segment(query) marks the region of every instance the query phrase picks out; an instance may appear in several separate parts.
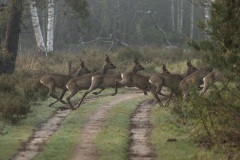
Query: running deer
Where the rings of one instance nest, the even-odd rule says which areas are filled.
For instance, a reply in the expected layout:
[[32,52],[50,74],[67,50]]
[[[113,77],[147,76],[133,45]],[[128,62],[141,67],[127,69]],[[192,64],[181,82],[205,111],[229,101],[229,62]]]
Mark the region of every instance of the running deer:
[[[92,79],[90,88],[85,92],[81,100],[79,101],[78,106],[78,108],[81,104],[83,100],[89,93],[98,88],[102,89],[98,92],[94,92],[95,96],[96,95],[103,91],[105,88],[112,87],[112,88],[115,87],[115,82],[117,79],[121,79],[121,74],[116,74],[114,75],[101,75],[93,76]],[[137,58],[134,60],[134,64],[130,72],[135,73],[141,70],[144,70],[144,68],[139,62]]]
[[215,69],[213,69],[213,71],[206,75],[203,79],[204,86],[202,90],[200,91],[200,95],[204,94],[210,86],[214,84],[215,82],[219,81],[223,81],[224,77],[222,73],[219,71]]
[[119,85],[126,86],[134,86],[140,89],[144,92],[145,96],[147,93],[147,92],[151,92],[151,93],[156,101],[157,101],[160,106],[164,106],[163,105],[160,100],[156,92],[156,86],[152,85],[149,81],[149,77],[137,74],[138,73],[129,72],[125,72],[120,74],[122,79],[117,79],[115,82],[115,93],[112,94],[112,96],[115,96],[117,94]]
[[[55,101],[50,104],[49,103],[49,107],[53,105],[54,104],[59,101],[64,104],[66,104],[66,102],[62,100],[63,97],[67,90],[66,85],[69,80],[73,78],[78,76],[82,76],[84,74],[90,73],[90,71],[85,67],[84,63],[85,62],[81,60],[80,59],[81,63],[80,67],[75,74],[71,75],[57,74],[58,73],[49,74],[45,74],[40,80],[41,83],[47,87],[48,87],[49,91],[49,95],[53,98],[57,100]],[[56,87],[62,89],[60,97],[58,97],[55,93],[55,89]]]
[[105,75],[109,69],[113,69],[117,67],[111,62],[109,57],[107,55],[106,59],[106,62],[99,70],[94,73],[93,73],[79,77],[74,78],[69,81],[66,85],[67,89],[72,93],[67,97],[67,101],[71,108],[72,109],[74,110],[74,106],[72,104],[70,100],[77,92],[81,90],[86,90],[90,88],[92,76],[99,75]]
[[[187,70],[183,75],[177,74],[172,74],[168,72],[158,73],[152,75],[149,80],[150,83],[156,86],[156,93],[160,95],[162,95],[168,97],[169,100],[167,101],[166,106],[168,106],[173,94],[175,94],[177,97],[180,93],[179,88],[180,81],[185,77],[191,74],[197,70],[193,65],[192,65],[190,60],[188,60],[187,63]],[[163,86],[169,88],[170,90],[170,95],[168,96],[162,93],[161,91]]]
[[163,73],[158,73],[154,74],[150,77],[149,82],[157,87],[157,89],[156,91],[158,94],[166,96],[165,94],[161,93],[161,90],[163,86],[168,88],[171,89],[171,93],[178,90],[180,81],[184,78],[186,77],[197,70],[192,64],[190,60],[187,60],[187,70],[183,75],[177,74],[172,74],[166,69],[166,65],[164,63],[163,65],[163,69],[162,67]]
[[202,68],[201,68],[196,71],[183,79],[180,83],[179,86],[180,89],[183,94],[183,98],[185,99],[189,96],[189,92],[191,87],[196,88],[197,88],[203,83],[203,79],[206,75],[212,71],[212,68],[206,67]]

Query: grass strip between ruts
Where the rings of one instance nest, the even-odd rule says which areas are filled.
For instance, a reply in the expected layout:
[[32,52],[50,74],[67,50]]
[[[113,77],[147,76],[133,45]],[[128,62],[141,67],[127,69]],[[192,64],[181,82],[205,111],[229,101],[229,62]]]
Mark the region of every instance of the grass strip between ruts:
[[97,159],[104,160],[108,159],[115,160],[123,160],[127,159],[128,148],[130,133],[130,119],[133,112],[139,104],[141,102],[147,99],[148,98],[153,98],[149,96],[143,96],[129,100],[123,102],[118,104],[109,110],[106,119],[105,125],[97,136],[95,140],[95,144],[100,152],[100,157]]

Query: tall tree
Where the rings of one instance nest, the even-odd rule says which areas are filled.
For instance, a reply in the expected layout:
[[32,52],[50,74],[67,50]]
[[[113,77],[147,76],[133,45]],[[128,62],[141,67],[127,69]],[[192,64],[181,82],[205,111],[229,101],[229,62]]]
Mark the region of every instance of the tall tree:
[[53,38],[54,34],[53,35],[54,31],[54,1],[52,0],[48,0],[48,18],[47,33],[47,52],[52,52],[53,50],[53,40],[54,36]]
[[36,5],[36,1],[34,0],[30,0],[30,9],[32,20],[33,27],[35,35],[35,37],[37,44],[38,50],[39,52],[44,54],[47,55],[46,49],[43,38],[41,28],[39,22],[38,14]]
[[23,0],[9,0],[8,6],[7,7],[9,15],[8,14],[9,18],[7,19],[6,30],[5,38],[3,44],[2,53],[0,59],[0,74],[5,73],[10,74],[14,72],[15,68],[15,64],[17,55],[19,38],[20,29],[21,19],[23,7]]

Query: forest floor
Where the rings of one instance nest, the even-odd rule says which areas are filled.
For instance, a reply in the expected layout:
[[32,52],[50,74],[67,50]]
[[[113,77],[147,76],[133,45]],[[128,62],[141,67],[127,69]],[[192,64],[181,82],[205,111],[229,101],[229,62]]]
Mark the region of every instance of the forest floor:
[[[137,92],[128,92],[126,93],[116,95],[118,96],[117,100],[111,101],[103,105],[98,106],[96,110],[89,116],[87,123],[83,127],[83,129],[79,137],[78,143],[73,152],[71,160],[96,160],[99,156],[99,152],[94,143],[96,137],[103,127],[105,123],[107,113],[109,109],[120,103],[143,95],[143,93]],[[143,100],[137,107],[131,117],[130,132],[130,140],[128,151],[128,159],[154,159],[155,154],[152,148],[150,137],[151,133],[151,128],[149,115],[152,107],[152,102],[148,100]],[[69,115],[75,111],[69,110],[61,110],[59,109],[44,123],[34,132],[28,143],[26,143],[24,149],[20,151],[16,155],[12,160],[28,160],[32,159],[37,155],[43,150],[44,146],[50,137],[57,131],[60,126],[62,121]],[[85,103],[92,100],[96,98],[87,98]]]

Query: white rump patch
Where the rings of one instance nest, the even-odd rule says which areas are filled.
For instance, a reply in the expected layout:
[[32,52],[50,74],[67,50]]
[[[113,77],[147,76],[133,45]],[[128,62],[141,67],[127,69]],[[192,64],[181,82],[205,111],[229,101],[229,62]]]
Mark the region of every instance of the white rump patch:
[[42,80],[39,81],[43,84],[44,84]]
[[150,80],[149,81],[152,85],[152,81]]
[[66,88],[69,90],[68,84],[67,86],[66,84]]
[[123,73],[121,73],[121,77],[123,80]]
[[92,80],[93,82],[94,78],[92,75]]

